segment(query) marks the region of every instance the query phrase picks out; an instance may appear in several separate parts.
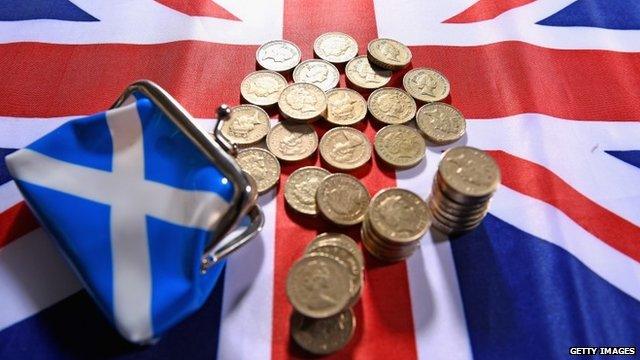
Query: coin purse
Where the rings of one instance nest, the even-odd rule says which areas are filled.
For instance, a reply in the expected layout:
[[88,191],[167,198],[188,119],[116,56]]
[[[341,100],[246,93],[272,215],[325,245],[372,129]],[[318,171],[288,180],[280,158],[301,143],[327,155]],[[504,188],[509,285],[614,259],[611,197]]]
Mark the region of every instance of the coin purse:
[[[53,238],[99,307],[124,338],[132,342],[144,344],[152,342],[166,331],[202,306],[220,277],[227,256],[254,237],[262,227],[263,215],[256,203],[257,195],[255,183],[242,172],[231,155],[236,148],[219,136],[212,137],[197,126],[190,115],[164,90],[150,81],[140,81],[128,87],[109,111],[70,121],[26,147],[6,157],[6,164],[27,203],[42,225]],[[228,118],[229,108],[221,106],[214,132],[219,135],[223,117]]]

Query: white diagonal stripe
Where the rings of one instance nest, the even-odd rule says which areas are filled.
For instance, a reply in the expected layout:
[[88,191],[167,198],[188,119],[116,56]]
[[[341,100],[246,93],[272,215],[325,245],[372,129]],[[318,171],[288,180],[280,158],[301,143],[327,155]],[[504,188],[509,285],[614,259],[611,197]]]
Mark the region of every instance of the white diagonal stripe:
[[[152,280],[146,222],[145,202],[139,201],[131,202],[130,191],[115,191],[112,195],[110,216],[111,246],[113,266],[113,305],[114,317],[119,330],[133,341],[143,341],[153,337],[153,329],[151,314]],[[132,111],[131,106],[136,109],[134,104],[107,113],[107,120],[113,145],[113,157],[112,168],[113,174],[117,174],[123,190],[127,188],[128,183],[137,183],[144,178],[144,154],[141,121],[136,111]]]
[[[29,149],[23,149],[6,158],[15,178],[31,183],[105,204],[110,205],[110,225],[113,266],[114,312],[117,327],[131,341],[138,342],[150,339],[153,335],[151,311],[151,272],[146,223],[147,215],[180,225],[209,229],[228,208],[228,204],[216,193],[204,191],[189,191],[146,180],[144,176],[144,153],[141,122],[135,103],[106,113],[114,148],[112,172],[104,171],[64,162]],[[47,172],[47,176],[42,175],[44,168]]]
[[493,197],[490,213],[521,230],[564,249],[598,275],[617,288],[640,302],[640,265],[637,261],[613,248],[587,231],[558,209],[547,203],[520,193],[502,185]]
[[239,360],[246,359],[257,360],[270,358],[272,341],[272,324],[274,275],[275,232],[276,210],[276,190],[274,189],[259,198],[259,202],[265,217],[265,223],[263,229],[256,238],[231,255],[228,260],[225,272],[225,278],[219,334],[218,359],[223,360]]

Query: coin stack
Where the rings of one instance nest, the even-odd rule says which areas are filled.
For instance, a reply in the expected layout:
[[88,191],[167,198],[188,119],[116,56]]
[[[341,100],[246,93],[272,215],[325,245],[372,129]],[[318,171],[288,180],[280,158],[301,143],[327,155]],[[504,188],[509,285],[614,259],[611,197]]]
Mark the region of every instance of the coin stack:
[[345,346],[353,335],[356,324],[355,317],[351,308],[359,300],[363,284],[364,259],[361,251],[355,241],[346,235],[335,233],[324,233],[319,235],[308,245],[302,258],[295,262],[289,271],[286,284],[287,297],[295,310],[291,318],[291,331],[293,339],[304,349],[314,354],[322,355],[334,352]]
[[434,179],[432,193],[428,201],[433,227],[447,234],[456,234],[468,231],[478,226],[486,215],[491,197],[500,183],[500,171],[494,160],[484,151],[471,147],[464,146],[450,149],[446,151],[439,165],[438,170]]
[[417,195],[410,191],[398,188],[388,188],[380,191],[372,199],[361,229],[361,235],[364,246],[374,256],[382,260],[391,262],[402,260],[410,256],[417,248],[421,239],[428,229],[430,224],[427,204]]

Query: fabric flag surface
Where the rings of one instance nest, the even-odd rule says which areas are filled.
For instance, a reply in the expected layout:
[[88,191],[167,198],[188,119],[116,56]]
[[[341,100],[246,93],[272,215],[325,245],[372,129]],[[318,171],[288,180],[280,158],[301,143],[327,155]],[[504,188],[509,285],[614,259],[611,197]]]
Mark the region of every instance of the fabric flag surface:
[[[143,77],[161,85],[207,127],[219,103],[239,104],[239,85],[244,76],[255,69],[255,50],[263,42],[284,37],[300,46],[304,59],[313,58],[312,41],[323,32],[340,31],[353,35],[365,55],[367,42],[378,37],[390,37],[411,46],[413,67],[428,66],[439,70],[452,82],[450,102],[467,117],[467,135],[459,142],[486,150],[497,160],[502,172],[502,184],[493,199],[488,217],[475,231],[451,240],[434,233],[426,235],[419,250],[405,262],[385,265],[367,256],[362,300],[354,308],[358,323],[354,339],[335,358],[382,359],[542,359],[567,358],[571,346],[640,346],[640,100],[640,3],[633,0],[410,0],[404,1],[202,0],[187,2],[169,0],[111,1],[81,0],[4,0],[0,6],[0,234],[0,358],[161,358],[278,359],[303,357],[289,340],[290,307],[285,295],[286,272],[316,234],[336,229],[323,221],[294,215],[285,208],[282,187],[260,197],[267,222],[259,237],[229,258],[222,277],[201,309],[166,333],[154,346],[138,347],[124,340],[101,313],[26,206],[3,160],[73,118],[106,111],[127,85]],[[429,147],[424,162],[409,170],[391,171],[375,163],[355,173],[372,194],[385,187],[400,186],[427,198],[444,147]],[[282,165],[281,187],[291,172],[302,165],[320,164],[317,157],[299,163]],[[394,74],[390,86],[401,86],[405,70]],[[364,132],[371,140],[376,132],[368,120]],[[347,234],[359,241],[359,229],[346,229]],[[327,128],[318,122],[319,134]]]

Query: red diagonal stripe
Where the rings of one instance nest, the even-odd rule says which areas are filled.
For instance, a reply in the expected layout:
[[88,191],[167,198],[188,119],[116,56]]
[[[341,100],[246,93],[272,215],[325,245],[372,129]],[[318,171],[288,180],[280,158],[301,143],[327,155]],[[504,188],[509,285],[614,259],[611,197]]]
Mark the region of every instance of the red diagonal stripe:
[[[383,266],[367,256],[364,289],[360,303],[354,308],[358,322],[354,338],[346,348],[330,357],[337,359],[417,359],[410,294],[405,262]],[[318,233],[328,231],[345,232],[356,240],[360,241],[358,226],[345,229],[340,229],[320,219],[296,215],[285,207],[282,186],[291,172],[301,166],[319,162],[317,156],[303,164],[284,165],[277,200],[272,350],[273,359],[306,358],[290,341],[289,319],[292,309],[286,298],[285,282],[288,271],[293,262],[302,255],[305,247]],[[335,7],[334,3],[327,0],[314,1],[288,0],[285,4],[284,37],[297,43],[303,51],[305,58],[311,58],[313,40],[320,34],[327,31],[342,31],[353,35],[359,43],[362,54],[368,41],[376,37],[376,28],[372,2],[368,0],[342,2],[339,15],[325,10]],[[360,178],[372,194],[385,187],[395,186],[394,171],[381,171],[377,163],[352,173]],[[376,130],[368,125],[361,128],[372,141]],[[341,82],[344,87],[344,76]]]
[[211,0],[194,0],[190,1],[178,0],[154,0],[157,2],[182,13],[192,16],[201,16],[217,18],[237,21],[241,20],[227,10]]
[[[496,118],[524,113],[540,113],[560,118],[580,120],[640,120],[640,64],[640,53],[623,53],[595,50],[561,50],[544,48],[525,43],[512,41],[480,46],[463,47],[431,46],[413,47],[413,67],[426,66],[438,68],[447,76],[451,83],[451,101],[469,118]],[[606,100],[598,100],[604,93]]]
[[612,247],[637,261],[640,261],[640,228],[634,224],[601,206],[579,192],[547,168],[535,163],[512,155],[502,151],[489,151],[499,165],[502,173],[502,184],[514,190],[545,202],[557,208],[586,230]]
[[493,19],[507,11],[530,3],[537,0],[480,0],[460,13],[444,21],[444,23],[470,23]]
[[14,240],[34,230],[39,227],[39,223],[33,215],[30,210],[24,202],[20,202],[12,207],[0,213],[0,249]]

